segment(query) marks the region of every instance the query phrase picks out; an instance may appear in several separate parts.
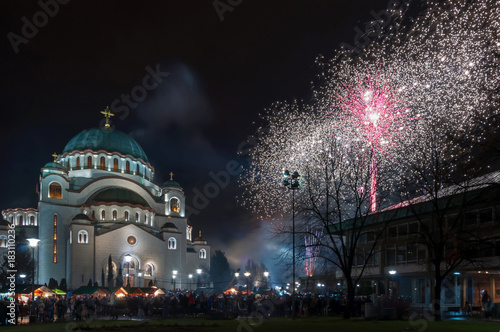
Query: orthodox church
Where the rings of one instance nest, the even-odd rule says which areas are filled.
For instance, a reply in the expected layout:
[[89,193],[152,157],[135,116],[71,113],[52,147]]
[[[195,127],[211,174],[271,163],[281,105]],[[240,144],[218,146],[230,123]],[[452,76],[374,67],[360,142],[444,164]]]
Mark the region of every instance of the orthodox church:
[[[185,195],[181,186],[170,172],[170,180],[160,185],[154,182],[154,170],[141,146],[130,136],[109,126],[109,118],[114,115],[107,109],[101,113],[107,118],[105,127],[84,130],[69,141],[60,155],[53,154],[54,161],[46,164],[41,170],[38,189],[39,200],[37,209],[8,209],[1,212],[5,220],[15,225],[17,234],[21,228],[27,236],[40,239],[35,254],[37,270],[35,281],[41,284],[48,283],[50,278],[58,280],[65,278],[70,289],[75,289],[88,283],[90,279],[106,286],[115,286],[108,284],[109,262],[110,256],[114,281],[121,270],[123,284],[138,287],[151,284],[169,289],[193,287],[201,274],[207,273],[210,265],[210,246],[200,235],[192,241],[192,228],[189,224],[185,212]],[[1,234],[0,239],[3,245],[5,234]]]

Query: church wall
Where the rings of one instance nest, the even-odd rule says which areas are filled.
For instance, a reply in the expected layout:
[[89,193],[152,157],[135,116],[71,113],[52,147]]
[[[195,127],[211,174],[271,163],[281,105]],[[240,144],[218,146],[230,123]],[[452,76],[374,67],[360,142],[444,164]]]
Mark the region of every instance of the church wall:
[[[72,207],[64,205],[57,205],[43,202],[39,202],[39,237],[40,241],[37,249],[38,253],[37,256],[39,264],[39,274],[38,283],[48,283],[50,278],[54,278],[59,282],[66,277],[66,244],[69,237],[69,225],[73,217],[80,212],[79,207]],[[54,227],[54,215],[57,215],[57,262],[53,263]]]
[[[70,226],[72,237],[70,255],[71,259],[70,282],[67,286],[74,290],[81,286],[86,286],[91,278],[93,283],[96,281],[97,273],[97,268],[94,269],[94,262],[93,258],[94,254],[94,225],[84,225],[74,224]],[[88,236],[86,243],[79,243],[78,238],[79,231],[86,231]]]
[[[165,287],[165,276],[164,271],[167,269],[166,264],[170,263],[165,258],[167,249],[165,242],[153,235],[132,224],[128,225],[96,236],[96,255],[95,259],[96,265],[96,272],[100,277],[102,267],[106,270],[108,258],[110,254],[115,263],[123,262],[124,255],[129,254],[136,258],[139,266],[136,272],[143,269],[146,263],[151,263],[154,267],[152,279],[156,278],[158,287]],[[130,245],[127,241],[128,236],[134,236],[136,239],[136,244]],[[124,269],[123,276],[127,273]]]

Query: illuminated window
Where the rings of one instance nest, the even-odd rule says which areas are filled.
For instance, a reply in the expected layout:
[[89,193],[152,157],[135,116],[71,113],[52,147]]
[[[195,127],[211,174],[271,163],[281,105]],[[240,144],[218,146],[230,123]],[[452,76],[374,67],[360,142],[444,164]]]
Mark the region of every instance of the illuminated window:
[[102,210],[101,213],[101,220],[105,220],[105,210]]
[[140,214],[137,212],[135,215],[136,219],[135,217],[137,223],[138,222],[140,221]]
[[80,167],[80,157],[76,157],[76,168],[79,169]]
[[114,158],[113,163],[113,169],[114,171],[118,171],[118,159],[116,158]]
[[200,249],[199,254],[199,258],[202,259],[206,259],[206,250],[204,249]]
[[103,170],[105,169],[105,158],[106,157],[102,156],[100,158],[100,169]]
[[3,235],[0,235],[0,247],[5,248],[7,247],[7,236]]
[[133,245],[137,243],[137,241],[136,237],[132,236],[130,236],[127,238],[127,242],[131,245]]
[[172,237],[168,239],[168,249],[171,250],[176,250],[176,239]]
[[113,210],[112,212],[112,216],[113,220],[116,220],[117,218],[117,210]]
[[58,215],[54,214],[53,229],[53,263],[57,263],[57,216]]
[[72,244],[72,230],[70,230],[69,243]]
[[87,159],[87,167],[88,169],[92,168],[92,156],[88,156]]
[[124,214],[125,220],[125,221],[129,221],[129,212],[127,211],[126,210]]
[[56,182],[54,182],[49,185],[49,198],[63,199],[62,198],[62,188],[60,184]]
[[130,173],[130,162],[128,161],[126,161],[126,172],[129,173]]
[[173,199],[170,199],[170,208],[171,212],[179,213],[180,211],[180,203],[179,199],[175,198],[171,198]]
[[23,222],[24,224],[24,219],[22,215],[20,215],[19,214],[18,219],[17,225],[24,225]]
[[88,232],[84,230],[80,230],[78,233],[78,243],[81,244],[88,244]]
[[35,226],[35,218],[32,214],[29,218],[29,223],[31,226]]

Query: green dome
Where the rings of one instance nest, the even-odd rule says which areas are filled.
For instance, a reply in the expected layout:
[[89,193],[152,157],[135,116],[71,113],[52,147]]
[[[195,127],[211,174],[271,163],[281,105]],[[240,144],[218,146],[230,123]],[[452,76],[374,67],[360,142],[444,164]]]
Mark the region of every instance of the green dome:
[[77,150],[80,151],[88,149],[95,151],[102,150],[109,152],[117,152],[124,155],[130,155],[133,157],[141,159],[146,162],[148,162],[148,158],[139,144],[130,136],[116,129],[96,128],[92,128],[83,131],[71,139],[65,147],[63,153],[69,152]]
[[52,168],[64,170],[66,171],[67,169],[62,165],[56,162],[50,162],[46,164],[45,165],[43,168]]
[[180,187],[180,184],[176,181],[172,180],[168,180],[163,183],[163,187],[175,186]]
[[137,204],[147,207],[149,206],[145,199],[138,194],[130,190],[123,188],[109,188],[101,191],[93,195],[88,201],[88,203],[97,203],[101,202],[116,203]]

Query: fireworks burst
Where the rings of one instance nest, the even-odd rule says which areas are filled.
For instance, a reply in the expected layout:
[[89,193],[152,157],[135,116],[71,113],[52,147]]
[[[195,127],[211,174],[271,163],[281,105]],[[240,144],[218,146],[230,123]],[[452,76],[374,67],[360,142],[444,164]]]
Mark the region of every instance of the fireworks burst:
[[[484,139],[479,128],[498,115],[500,41],[500,2],[492,0],[456,0],[452,1],[428,1],[426,10],[408,28],[395,21],[393,29],[385,28],[386,34],[371,44],[357,57],[344,50],[339,50],[337,58],[321,64],[325,69],[321,76],[323,80],[315,89],[315,105],[300,105],[296,103],[276,103],[272,112],[265,118],[269,123],[267,131],[251,151],[252,165],[240,182],[246,191],[244,204],[260,214],[271,214],[290,210],[290,204],[280,183],[282,169],[296,170],[313,169],[312,164],[333,146],[350,154],[345,163],[350,163],[353,172],[358,172],[355,162],[378,175],[379,188],[383,190],[390,185],[381,185],[380,180],[390,184],[390,178],[398,179],[411,164],[427,162],[421,157],[431,148],[441,154],[443,160],[450,160],[457,146],[449,146],[456,138],[474,144]],[[309,177],[302,178],[304,182],[311,181],[314,174]],[[372,186],[376,182],[376,178],[371,178]]]

